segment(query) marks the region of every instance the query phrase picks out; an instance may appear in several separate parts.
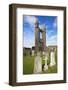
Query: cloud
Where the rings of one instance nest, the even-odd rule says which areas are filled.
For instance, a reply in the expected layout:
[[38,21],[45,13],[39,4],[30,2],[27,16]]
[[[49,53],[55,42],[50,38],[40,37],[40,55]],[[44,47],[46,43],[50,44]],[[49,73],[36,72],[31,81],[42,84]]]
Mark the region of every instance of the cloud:
[[32,46],[36,46],[35,45],[34,41],[28,40],[27,39],[25,43],[24,41],[24,47],[28,47],[31,48]]
[[24,44],[23,42],[24,46],[24,47],[28,47],[32,48],[30,47],[35,46],[35,37],[30,35],[29,37],[27,34],[27,38],[25,35],[24,38]]
[[[35,35],[34,35],[34,32],[35,30],[34,30],[34,25],[36,20],[37,20],[36,16],[31,16],[29,15],[28,16],[26,15],[24,16],[24,23],[26,23],[29,24],[30,27],[27,26],[27,27],[25,27],[26,28],[24,33],[24,45],[25,47],[31,47],[35,45]],[[48,46],[48,45],[57,45],[57,33],[56,33],[56,27],[57,27],[57,18],[54,19],[53,23],[50,25],[50,24],[48,24],[46,23],[46,24],[40,23],[40,25],[39,25],[40,28],[41,29],[45,27],[46,30],[46,45]],[[51,26],[51,25],[53,25]],[[31,32],[32,31],[32,32]]]
[[57,18],[55,18],[53,25],[54,28],[58,27],[57,26]]
[[41,24],[40,23],[39,28],[43,30],[44,28],[45,30],[46,26],[45,24]]
[[54,35],[50,37],[47,35],[46,42],[47,46],[50,45],[57,45],[57,35]]
[[24,16],[25,19],[24,19],[26,23],[27,23],[32,27],[34,27],[35,22],[37,18],[34,16]]
[[32,48],[30,47],[35,46],[35,42],[34,38],[35,40],[34,31],[34,26],[36,19],[36,17],[34,16],[26,16],[25,14],[24,19],[24,24],[28,24],[30,26],[28,27],[29,26],[26,27],[25,25],[24,30],[24,47],[29,47]]
[[[54,35],[50,37],[48,35],[46,38],[46,45],[48,46],[53,45],[57,45],[57,35]],[[32,48],[30,47],[35,46],[35,38],[33,37],[30,39],[26,37],[24,37],[24,47],[27,47]]]

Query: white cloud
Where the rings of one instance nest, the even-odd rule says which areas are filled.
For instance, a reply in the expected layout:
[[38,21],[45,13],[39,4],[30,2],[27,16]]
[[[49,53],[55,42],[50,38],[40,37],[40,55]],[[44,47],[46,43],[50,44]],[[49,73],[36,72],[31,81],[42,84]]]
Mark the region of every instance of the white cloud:
[[47,35],[46,42],[47,46],[50,45],[57,45],[57,35],[54,35],[49,38]]
[[[54,35],[50,37],[47,35],[46,36],[46,42],[47,46],[50,45],[57,45],[57,35]],[[25,21],[30,24],[31,27],[34,27],[35,21],[38,19],[34,16],[25,16]],[[31,38],[30,40],[27,38],[24,39],[25,43],[24,41],[24,46],[29,47],[31,47],[35,45],[34,41],[35,43],[35,40]],[[44,24],[40,24],[39,26],[41,29],[45,27],[47,30],[48,28],[48,26]],[[53,25],[55,28],[57,25],[57,19],[55,19]],[[50,34],[54,32],[52,31],[51,31]]]
[[31,41],[27,42],[29,41],[25,42],[24,43],[24,47],[25,47],[29,48],[27,47],[32,48],[32,46],[35,46],[35,43]]
[[31,27],[34,27],[35,22],[37,18],[34,16],[25,16],[25,21],[30,24]]
[[43,30],[46,29],[46,25],[45,24],[41,24],[40,23],[39,28]]
[[35,46],[35,38],[33,36],[32,38],[24,37],[24,44],[23,42],[24,46],[25,47],[27,47],[32,48],[30,47]]
[[[46,41],[47,46],[50,45],[57,45],[57,35],[56,34],[54,35],[51,34],[54,33],[54,30],[50,30],[47,34],[46,32],[46,39],[47,43]],[[53,23],[53,28],[56,28],[57,26],[57,18],[56,18]]]
[[[47,35],[46,40],[46,45],[48,46],[53,45],[57,45],[57,36],[55,35],[51,36],[50,39]],[[27,47],[32,48],[30,47],[35,46],[35,38],[30,39],[24,38],[24,47]]]
[[55,29],[57,26],[57,17],[54,21],[53,26]]

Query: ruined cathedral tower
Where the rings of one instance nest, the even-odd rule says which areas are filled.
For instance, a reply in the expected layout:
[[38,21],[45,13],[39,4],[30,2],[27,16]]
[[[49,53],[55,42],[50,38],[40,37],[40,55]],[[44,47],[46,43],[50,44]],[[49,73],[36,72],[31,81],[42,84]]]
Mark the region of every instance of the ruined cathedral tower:
[[45,27],[43,26],[41,30],[39,27],[39,22],[37,18],[36,17],[35,26],[35,51],[36,53],[40,51],[43,52],[45,52],[46,46],[46,36]]

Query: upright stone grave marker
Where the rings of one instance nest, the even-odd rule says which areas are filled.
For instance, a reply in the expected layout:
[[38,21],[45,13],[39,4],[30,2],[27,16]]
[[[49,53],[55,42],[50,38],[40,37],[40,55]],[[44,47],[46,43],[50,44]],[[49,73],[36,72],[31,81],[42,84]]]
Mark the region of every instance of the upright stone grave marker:
[[50,66],[54,66],[56,63],[55,58],[55,54],[54,50],[51,50],[50,57]]
[[37,53],[37,56],[35,57],[34,66],[34,73],[37,74],[42,73],[42,60],[40,56],[40,53]]
[[48,53],[46,53],[45,56],[44,61],[45,59],[44,71],[48,70],[48,64],[47,66],[48,57]]

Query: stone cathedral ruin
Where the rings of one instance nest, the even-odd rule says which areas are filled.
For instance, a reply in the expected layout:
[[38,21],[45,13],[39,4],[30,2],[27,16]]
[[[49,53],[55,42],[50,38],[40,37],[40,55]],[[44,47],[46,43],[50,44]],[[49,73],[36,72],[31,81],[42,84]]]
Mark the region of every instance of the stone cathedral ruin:
[[39,23],[37,19],[36,21],[35,24],[35,52],[38,53],[39,51],[44,52],[45,52],[46,46],[46,36],[45,27],[42,28],[44,29],[40,29],[39,27]]
[[[33,73],[35,74],[39,74],[43,72],[44,70],[44,73],[47,69],[48,71],[48,67],[51,67],[55,65],[56,64],[55,59],[55,53],[57,49],[57,46],[46,46],[46,27],[43,26],[42,29],[39,27],[39,22],[37,18],[36,17],[35,26],[35,46],[31,48],[24,48],[24,54],[26,50],[26,54],[27,52],[29,54],[30,52],[31,56],[35,56],[34,61],[34,66]],[[49,56],[50,58],[50,62],[48,65],[47,63]],[[44,65],[42,65],[42,57],[44,61],[45,61]],[[43,66],[43,70],[42,68]],[[44,57],[45,58],[43,58],[43,57]]]
[[[39,23],[38,20],[36,19],[36,22],[35,22],[35,53],[36,53],[36,57],[35,57],[35,63],[34,63],[34,73],[42,73],[42,58],[41,57],[41,55],[44,56],[44,60],[45,60],[44,71],[46,71],[48,69],[47,60],[48,60],[49,53],[50,53],[50,60],[52,60],[50,61],[50,66],[52,66],[55,65],[57,63],[55,62],[55,52],[54,52],[54,48],[53,47],[50,49],[50,52],[48,51],[48,48],[46,47],[46,28],[43,26],[43,28],[41,29],[39,28]],[[40,34],[41,34],[41,35]],[[41,37],[40,37],[41,36]]]

